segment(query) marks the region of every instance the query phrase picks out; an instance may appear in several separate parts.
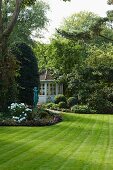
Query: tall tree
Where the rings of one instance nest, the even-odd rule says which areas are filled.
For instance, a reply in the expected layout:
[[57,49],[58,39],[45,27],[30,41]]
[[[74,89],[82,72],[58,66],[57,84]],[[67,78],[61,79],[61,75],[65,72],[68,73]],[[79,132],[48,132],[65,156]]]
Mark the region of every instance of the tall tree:
[[[16,67],[11,67],[13,66],[15,62],[12,58],[11,56],[12,56],[10,52],[9,53],[8,45],[9,47],[8,41],[11,35],[12,31],[13,31],[18,19],[21,9],[25,9],[25,7],[29,7],[29,9],[31,5],[35,3],[36,0],[0,0],[0,75],[1,79],[0,84],[0,110],[4,110],[5,107],[6,109],[7,103],[7,99],[10,94],[8,96],[9,90],[9,85],[14,84],[15,82]],[[10,14],[9,13],[10,17],[8,17],[7,12],[9,6],[13,5],[14,3],[14,9]],[[4,14],[4,3],[6,7]],[[10,19],[6,21],[7,17],[8,18]],[[8,24],[3,24],[6,23]],[[5,17],[5,21],[4,19]],[[11,69],[13,68],[13,70]],[[12,61],[14,62],[11,62]],[[12,73],[11,71],[12,70]],[[9,74],[10,73],[12,74]]]
[[3,17],[4,19],[3,13],[4,9],[3,11],[4,4],[4,2],[7,7],[9,5],[10,6],[14,1],[4,0],[5,1],[1,0],[0,1],[0,53],[2,58],[4,58],[7,54],[7,44],[9,37],[13,30],[16,24],[21,8],[23,8],[27,5],[28,6],[35,2],[35,0],[15,0],[15,6],[14,10],[7,25],[6,26],[5,28],[4,26],[4,22]]
[[103,18],[96,15],[91,12],[84,12],[76,13],[69,17],[64,21],[64,25],[58,30],[58,34],[59,32],[63,37],[74,40],[92,41],[97,40],[102,42],[109,41],[113,42],[112,26],[113,18],[112,12],[109,11],[107,17],[105,17]]
[[[31,5],[30,8],[22,8],[20,12],[19,16],[17,20],[17,22],[9,39],[9,42],[12,46],[15,43],[23,42],[32,45],[34,41],[33,38],[40,38],[42,29],[46,29],[46,27],[49,21],[46,15],[46,14],[49,9],[49,5],[42,1],[40,1],[39,0],[34,3],[36,4]],[[13,8],[11,5],[11,8],[10,12]],[[9,16],[10,18],[10,15]]]
[[31,48],[32,47],[30,47],[24,43],[19,43],[21,44],[16,45],[16,48],[14,48],[13,52],[15,55],[17,59],[20,63],[20,69],[19,71],[20,75],[17,79],[18,85],[19,85],[18,90],[19,88],[19,93],[18,98],[20,102],[23,102],[29,105],[33,105],[33,89],[34,87],[38,87],[39,89],[40,84],[38,68],[38,66],[37,62],[36,57],[33,52]]
[[[24,13],[27,7],[27,6],[31,6],[34,2],[35,4],[35,0],[10,0],[12,1],[6,0],[0,0],[0,75],[1,79],[0,84],[0,111],[3,110],[1,111],[7,110],[7,107],[9,103],[15,101],[17,96],[15,95],[17,94],[16,81],[15,79],[17,74],[17,63],[9,48],[9,38],[10,38],[16,24],[21,10],[24,10]],[[11,8],[11,11],[8,10]],[[12,13],[12,9],[14,9],[13,11]],[[25,14],[26,17],[26,13],[23,14]]]

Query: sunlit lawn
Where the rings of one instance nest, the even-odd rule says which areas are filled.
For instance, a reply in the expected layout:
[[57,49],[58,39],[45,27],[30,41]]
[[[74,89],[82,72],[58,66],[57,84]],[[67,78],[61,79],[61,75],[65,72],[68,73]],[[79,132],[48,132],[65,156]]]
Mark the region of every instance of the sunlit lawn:
[[64,121],[56,125],[47,127],[0,127],[0,170],[80,170],[78,169],[84,170],[88,169],[89,170],[93,169],[94,170],[113,170],[113,115],[85,115],[73,114],[69,113],[64,115]]

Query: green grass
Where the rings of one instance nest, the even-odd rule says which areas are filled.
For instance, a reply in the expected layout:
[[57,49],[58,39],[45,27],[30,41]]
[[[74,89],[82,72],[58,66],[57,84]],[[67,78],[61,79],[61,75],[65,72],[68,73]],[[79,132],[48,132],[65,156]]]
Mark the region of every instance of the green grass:
[[0,170],[80,170],[78,169],[85,170],[113,170],[113,115],[83,115],[71,114],[67,113],[69,114],[64,114],[64,121],[56,125],[47,127],[0,127]]

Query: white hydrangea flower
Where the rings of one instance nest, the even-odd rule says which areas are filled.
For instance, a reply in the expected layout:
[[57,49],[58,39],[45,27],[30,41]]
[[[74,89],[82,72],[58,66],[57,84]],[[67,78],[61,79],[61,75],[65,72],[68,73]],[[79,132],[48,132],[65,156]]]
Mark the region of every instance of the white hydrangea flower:
[[26,108],[25,111],[32,111],[32,109]]

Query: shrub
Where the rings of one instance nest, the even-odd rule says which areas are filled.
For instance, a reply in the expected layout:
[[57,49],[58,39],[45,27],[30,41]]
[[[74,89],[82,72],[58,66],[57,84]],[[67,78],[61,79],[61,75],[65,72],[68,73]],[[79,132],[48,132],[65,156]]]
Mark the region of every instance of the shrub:
[[77,99],[75,97],[71,97],[67,100],[67,104],[69,108],[70,108],[75,105],[77,104]]
[[58,94],[60,95],[56,95],[55,98],[55,104],[58,104],[59,102],[63,102],[67,103],[66,98],[63,94]]
[[58,108],[67,108],[67,104],[64,102],[59,102],[58,106],[60,107]]
[[51,108],[54,106],[54,103],[48,103],[44,105],[44,108],[50,109]]
[[46,110],[42,108],[38,109],[37,110],[37,111],[34,116],[35,121],[36,120],[38,119],[47,118],[49,115],[49,111]]
[[113,103],[109,101],[105,96],[104,98],[105,93],[104,95],[100,90],[100,94],[98,91],[98,93],[96,92],[92,95],[91,96],[89,100],[88,101],[89,106],[92,110],[93,109],[97,111],[97,113],[104,114],[108,114],[106,113],[110,114],[113,113]]
[[18,104],[20,103],[12,103],[11,106],[8,107],[12,117],[14,118],[12,119],[18,120],[31,119],[32,115],[32,109],[30,109],[23,103]]
[[56,110],[59,108],[59,104],[52,104],[54,105],[50,108]]
[[75,113],[90,113],[90,110],[88,106],[86,105],[75,105],[71,108],[71,112],[72,111]]

